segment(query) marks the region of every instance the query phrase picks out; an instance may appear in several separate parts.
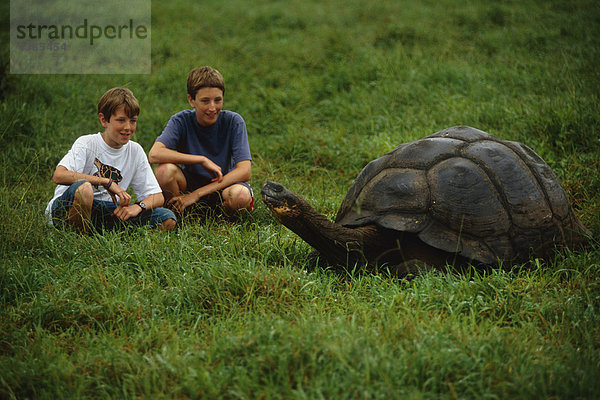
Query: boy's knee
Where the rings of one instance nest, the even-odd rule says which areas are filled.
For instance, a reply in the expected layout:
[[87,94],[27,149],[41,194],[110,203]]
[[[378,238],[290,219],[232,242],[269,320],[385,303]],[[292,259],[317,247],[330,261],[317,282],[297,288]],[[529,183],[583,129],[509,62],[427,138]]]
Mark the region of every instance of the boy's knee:
[[173,230],[175,228],[176,224],[176,220],[171,218],[169,218],[161,223],[159,226],[160,229],[167,231]]
[[75,201],[81,204],[87,204],[91,205],[93,201],[94,195],[92,184],[87,181],[79,185],[75,191],[74,196],[74,201]]
[[178,166],[174,164],[170,163],[165,163],[163,164],[159,164],[156,169],[155,172],[156,177],[159,183],[166,182],[173,180],[177,174],[180,170]]
[[236,184],[227,189],[223,194],[223,202],[224,206],[230,210],[234,210],[235,211],[244,209],[248,209],[251,203],[252,197],[249,190],[243,185]]

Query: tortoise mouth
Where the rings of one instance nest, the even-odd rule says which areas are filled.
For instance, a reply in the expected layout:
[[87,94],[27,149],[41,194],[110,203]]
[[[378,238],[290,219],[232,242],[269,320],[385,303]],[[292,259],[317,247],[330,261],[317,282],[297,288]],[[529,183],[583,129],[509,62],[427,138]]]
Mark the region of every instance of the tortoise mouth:
[[275,182],[267,181],[261,190],[261,196],[263,200],[268,206],[272,207],[283,202],[281,198],[283,193],[286,189],[280,184]]
[[272,210],[273,210],[282,202],[277,199],[267,194],[263,193],[261,193],[263,202]]
[[282,185],[275,182],[267,181],[261,190],[261,196],[264,202],[279,221],[283,218],[295,218],[301,214],[300,208],[299,208],[294,194],[288,190]]

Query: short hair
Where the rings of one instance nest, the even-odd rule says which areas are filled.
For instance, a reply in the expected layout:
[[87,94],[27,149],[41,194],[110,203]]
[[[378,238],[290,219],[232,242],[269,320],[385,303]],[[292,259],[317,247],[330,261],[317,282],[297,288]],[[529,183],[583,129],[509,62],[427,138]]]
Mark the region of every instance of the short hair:
[[194,99],[199,89],[206,87],[212,87],[221,89],[224,94],[225,92],[225,85],[223,77],[219,71],[209,66],[204,66],[193,69],[189,72],[187,82],[187,93]]
[[131,91],[129,89],[121,87],[115,87],[105,92],[101,98],[97,106],[98,112],[103,114],[106,121],[110,121],[111,116],[116,112],[116,110],[122,106],[124,107],[124,111],[129,118],[139,115],[140,109],[138,101]]

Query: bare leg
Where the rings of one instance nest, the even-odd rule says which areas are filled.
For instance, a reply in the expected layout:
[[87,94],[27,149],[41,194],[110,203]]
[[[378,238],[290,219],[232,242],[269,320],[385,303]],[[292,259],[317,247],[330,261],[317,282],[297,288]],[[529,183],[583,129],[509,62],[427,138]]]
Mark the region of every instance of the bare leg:
[[158,225],[158,229],[166,231],[169,231],[175,228],[176,224],[176,221],[173,219],[167,219],[160,224]]
[[223,208],[227,214],[231,214],[240,211],[247,211],[251,205],[252,197],[250,192],[246,186],[238,184],[234,184],[223,190],[222,194],[223,200]]
[[172,197],[181,195],[187,189],[187,183],[182,171],[177,165],[170,163],[163,164],[160,164],[156,169],[155,173],[165,199],[166,204]]
[[75,192],[73,202],[68,212],[67,217],[69,224],[81,233],[85,233],[89,232],[91,211],[93,202],[93,189],[91,183],[85,182],[79,186]]

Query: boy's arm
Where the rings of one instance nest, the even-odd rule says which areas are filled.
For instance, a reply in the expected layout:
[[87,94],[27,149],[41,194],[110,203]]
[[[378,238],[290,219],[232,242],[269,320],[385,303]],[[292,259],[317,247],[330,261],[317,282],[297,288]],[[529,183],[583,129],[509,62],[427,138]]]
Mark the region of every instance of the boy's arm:
[[189,194],[196,194],[197,197],[195,201],[198,201],[200,198],[217,191],[225,188],[237,182],[245,182],[251,179],[251,160],[246,160],[237,163],[235,169],[223,176],[222,182],[212,182],[209,184],[197,189]]
[[224,175],[222,181],[214,181],[205,186],[201,187],[190,193],[184,195],[173,197],[168,203],[181,211],[190,205],[198,201],[203,197],[227,187],[238,182],[245,182],[250,180],[251,174],[251,160],[245,160],[237,163],[235,169]]
[[65,167],[61,165],[58,165],[53,175],[52,179],[55,184],[70,185],[76,182],[81,180],[85,180],[96,186],[102,185],[103,186],[108,184],[110,178],[106,178],[98,176],[89,175],[69,170]]
[[[115,209],[114,214],[116,217],[124,221],[126,221],[130,218],[138,216],[142,211],[142,207],[137,203],[124,206],[120,205]],[[150,195],[141,201],[146,206],[146,210],[151,210],[163,206],[164,202],[164,198],[162,193],[157,193]]]
[[53,181],[55,184],[70,185],[81,180],[85,180],[96,186],[104,186],[111,196],[116,204],[115,195],[119,197],[121,205],[128,205],[132,197],[115,182],[113,180],[110,187],[106,187],[111,180],[103,177],[85,174],[69,170],[65,167],[61,165],[58,165],[53,175]]
[[164,197],[162,193],[157,193],[150,195],[141,201],[142,202],[146,205],[146,210],[150,210],[155,208],[162,207],[164,204]]
[[200,164],[209,173],[214,176],[214,180],[220,182],[223,177],[222,172],[220,167],[205,156],[182,153],[168,148],[161,142],[155,142],[148,155],[149,162],[153,164],[162,164],[166,163],[179,164]]

